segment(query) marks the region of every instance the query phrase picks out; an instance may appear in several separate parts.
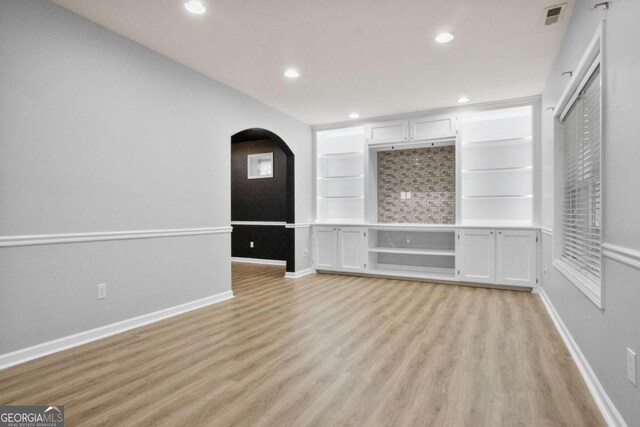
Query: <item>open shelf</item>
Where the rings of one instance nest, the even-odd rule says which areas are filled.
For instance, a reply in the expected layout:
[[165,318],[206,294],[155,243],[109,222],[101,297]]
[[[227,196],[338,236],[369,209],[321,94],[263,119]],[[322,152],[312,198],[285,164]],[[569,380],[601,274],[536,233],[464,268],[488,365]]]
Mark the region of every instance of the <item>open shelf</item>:
[[333,222],[346,220],[350,222],[364,222],[365,152],[364,128],[361,126],[317,132],[316,183],[317,208],[316,221],[321,222]]
[[455,256],[456,234],[454,230],[379,229],[371,228],[369,232],[369,247],[368,251],[371,270],[378,274],[403,277],[414,277],[432,279],[453,280],[455,276]]
[[360,156],[364,155],[364,151],[349,151],[351,152],[331,153],[323,154],[319,154],[318,157],[323,158],[330,158],[345,157]]
[[419,255],[442,256],[455,256],[455,250],[438,250],[420,249],[400,248],[378,247],[373,248],[369,248],[369,252],[384,253],[391,253],[404,254]]
[[516,107],[484,112],[471,113],[461,117],[460,126],[461,150],[461,222],[466,223],[496,219],[507,222],[516,221],[532,224],[533,218],[533,190],[534,184],[533,163],[532,112],[531,107]]

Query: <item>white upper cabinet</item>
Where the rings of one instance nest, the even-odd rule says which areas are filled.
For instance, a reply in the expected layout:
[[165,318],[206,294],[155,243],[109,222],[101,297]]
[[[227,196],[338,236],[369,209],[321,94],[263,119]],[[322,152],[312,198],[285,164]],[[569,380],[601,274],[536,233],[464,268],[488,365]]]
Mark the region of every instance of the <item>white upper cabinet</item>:
[[369,124],[366,128],[367,142],[370,145],[395,144],[424,141],[447,138],[456,138],[456,120],[454,115],[437,115],[408,120],[400,120]]
[[456,121],[454,116],[450,115],[439,115],[410,120],[410,141],[416,141],[446,138],[455,138],[456,134]]
[[398,120],[396,121],[383,122],[377,123],[373,123],[366,126],[366,138],[369,145],[385,144],[405,142],[409,141],[409,120]]
[[536,286],[537,267],[536,258],[537,249],[536,240],[536,232],[531,230],[497,230],[497,250],[496,283],[506,285],[532,287]]

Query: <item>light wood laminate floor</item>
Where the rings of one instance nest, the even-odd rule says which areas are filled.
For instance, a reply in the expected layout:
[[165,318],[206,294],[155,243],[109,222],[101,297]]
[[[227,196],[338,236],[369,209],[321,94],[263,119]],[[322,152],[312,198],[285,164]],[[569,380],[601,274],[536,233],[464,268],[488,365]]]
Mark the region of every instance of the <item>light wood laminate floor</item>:
[[605,425],[578,371],[537,295],[519,292],[394,280],[331,275],[312,275],[299,279],[283,279],[281,267],[233,264],[234,299],[8,369],[0,371],[0,404],[64,404],[67,425],[270,426],[573,426]]

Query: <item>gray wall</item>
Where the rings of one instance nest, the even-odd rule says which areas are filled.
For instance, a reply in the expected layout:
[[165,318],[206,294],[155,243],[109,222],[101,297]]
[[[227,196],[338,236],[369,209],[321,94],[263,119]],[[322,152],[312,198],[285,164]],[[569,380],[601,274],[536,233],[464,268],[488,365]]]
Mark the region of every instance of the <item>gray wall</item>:
[[[310,223],[311,210],[311,132],[309,126],[46,1],[1,0],[0,13],[0,236],[6,236],[229,226],[230,218],[230,135],[247,128],[259,127],[271,130],[285,140],[296,156],[296,220]],[[230,290],[230,245],[228,233],[218,235],[0,248],[0,354],[110,323]],[[96,283],[108,282],[108,299],[96,301]]]
[[[613,1],[606,20],[604,55],[604,117],[605,123],[604,146],[605,156],[603,174],[605,186],[604,192],[605,226],[604,242],[640,251],[640,185],[640,144],[637,139],[640,134],[640,57],[638,50],[640,43],[640,1]],[[632,348],[636,353],[640,353],[640,270],[608,258],[604,258],[604,279],[605,309],[601,312],[576,288],[551,266],[553,241],[549,235],[542,235],[543,268],[549,269],[547,275],[543,275],[543,287],[564,322],[609,396],[629,426],[640,425],[640,390],[626,379],[626,347]],[[602,11],[588,11],[595,1],[578,0],[570,23],[544,91],[542,106],[542,134],[543,182],[542,225],[553,229],[553,113],[545,110],[556,104],[568,82],[568,77],[561,77],[561,72],[574,70],[605,15]]]

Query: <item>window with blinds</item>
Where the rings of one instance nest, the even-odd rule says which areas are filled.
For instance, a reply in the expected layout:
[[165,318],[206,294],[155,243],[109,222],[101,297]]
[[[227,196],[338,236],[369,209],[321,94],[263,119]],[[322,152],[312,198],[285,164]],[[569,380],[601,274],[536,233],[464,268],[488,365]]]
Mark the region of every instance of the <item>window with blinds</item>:
[[562,220],[562,260],[571,267],[599,286],[601,273],[601,110],[600,65],[592,73],[568,111],[561,121],[563,137],[563,152],[564,156],[563,169],[564,180],[563,185]]

